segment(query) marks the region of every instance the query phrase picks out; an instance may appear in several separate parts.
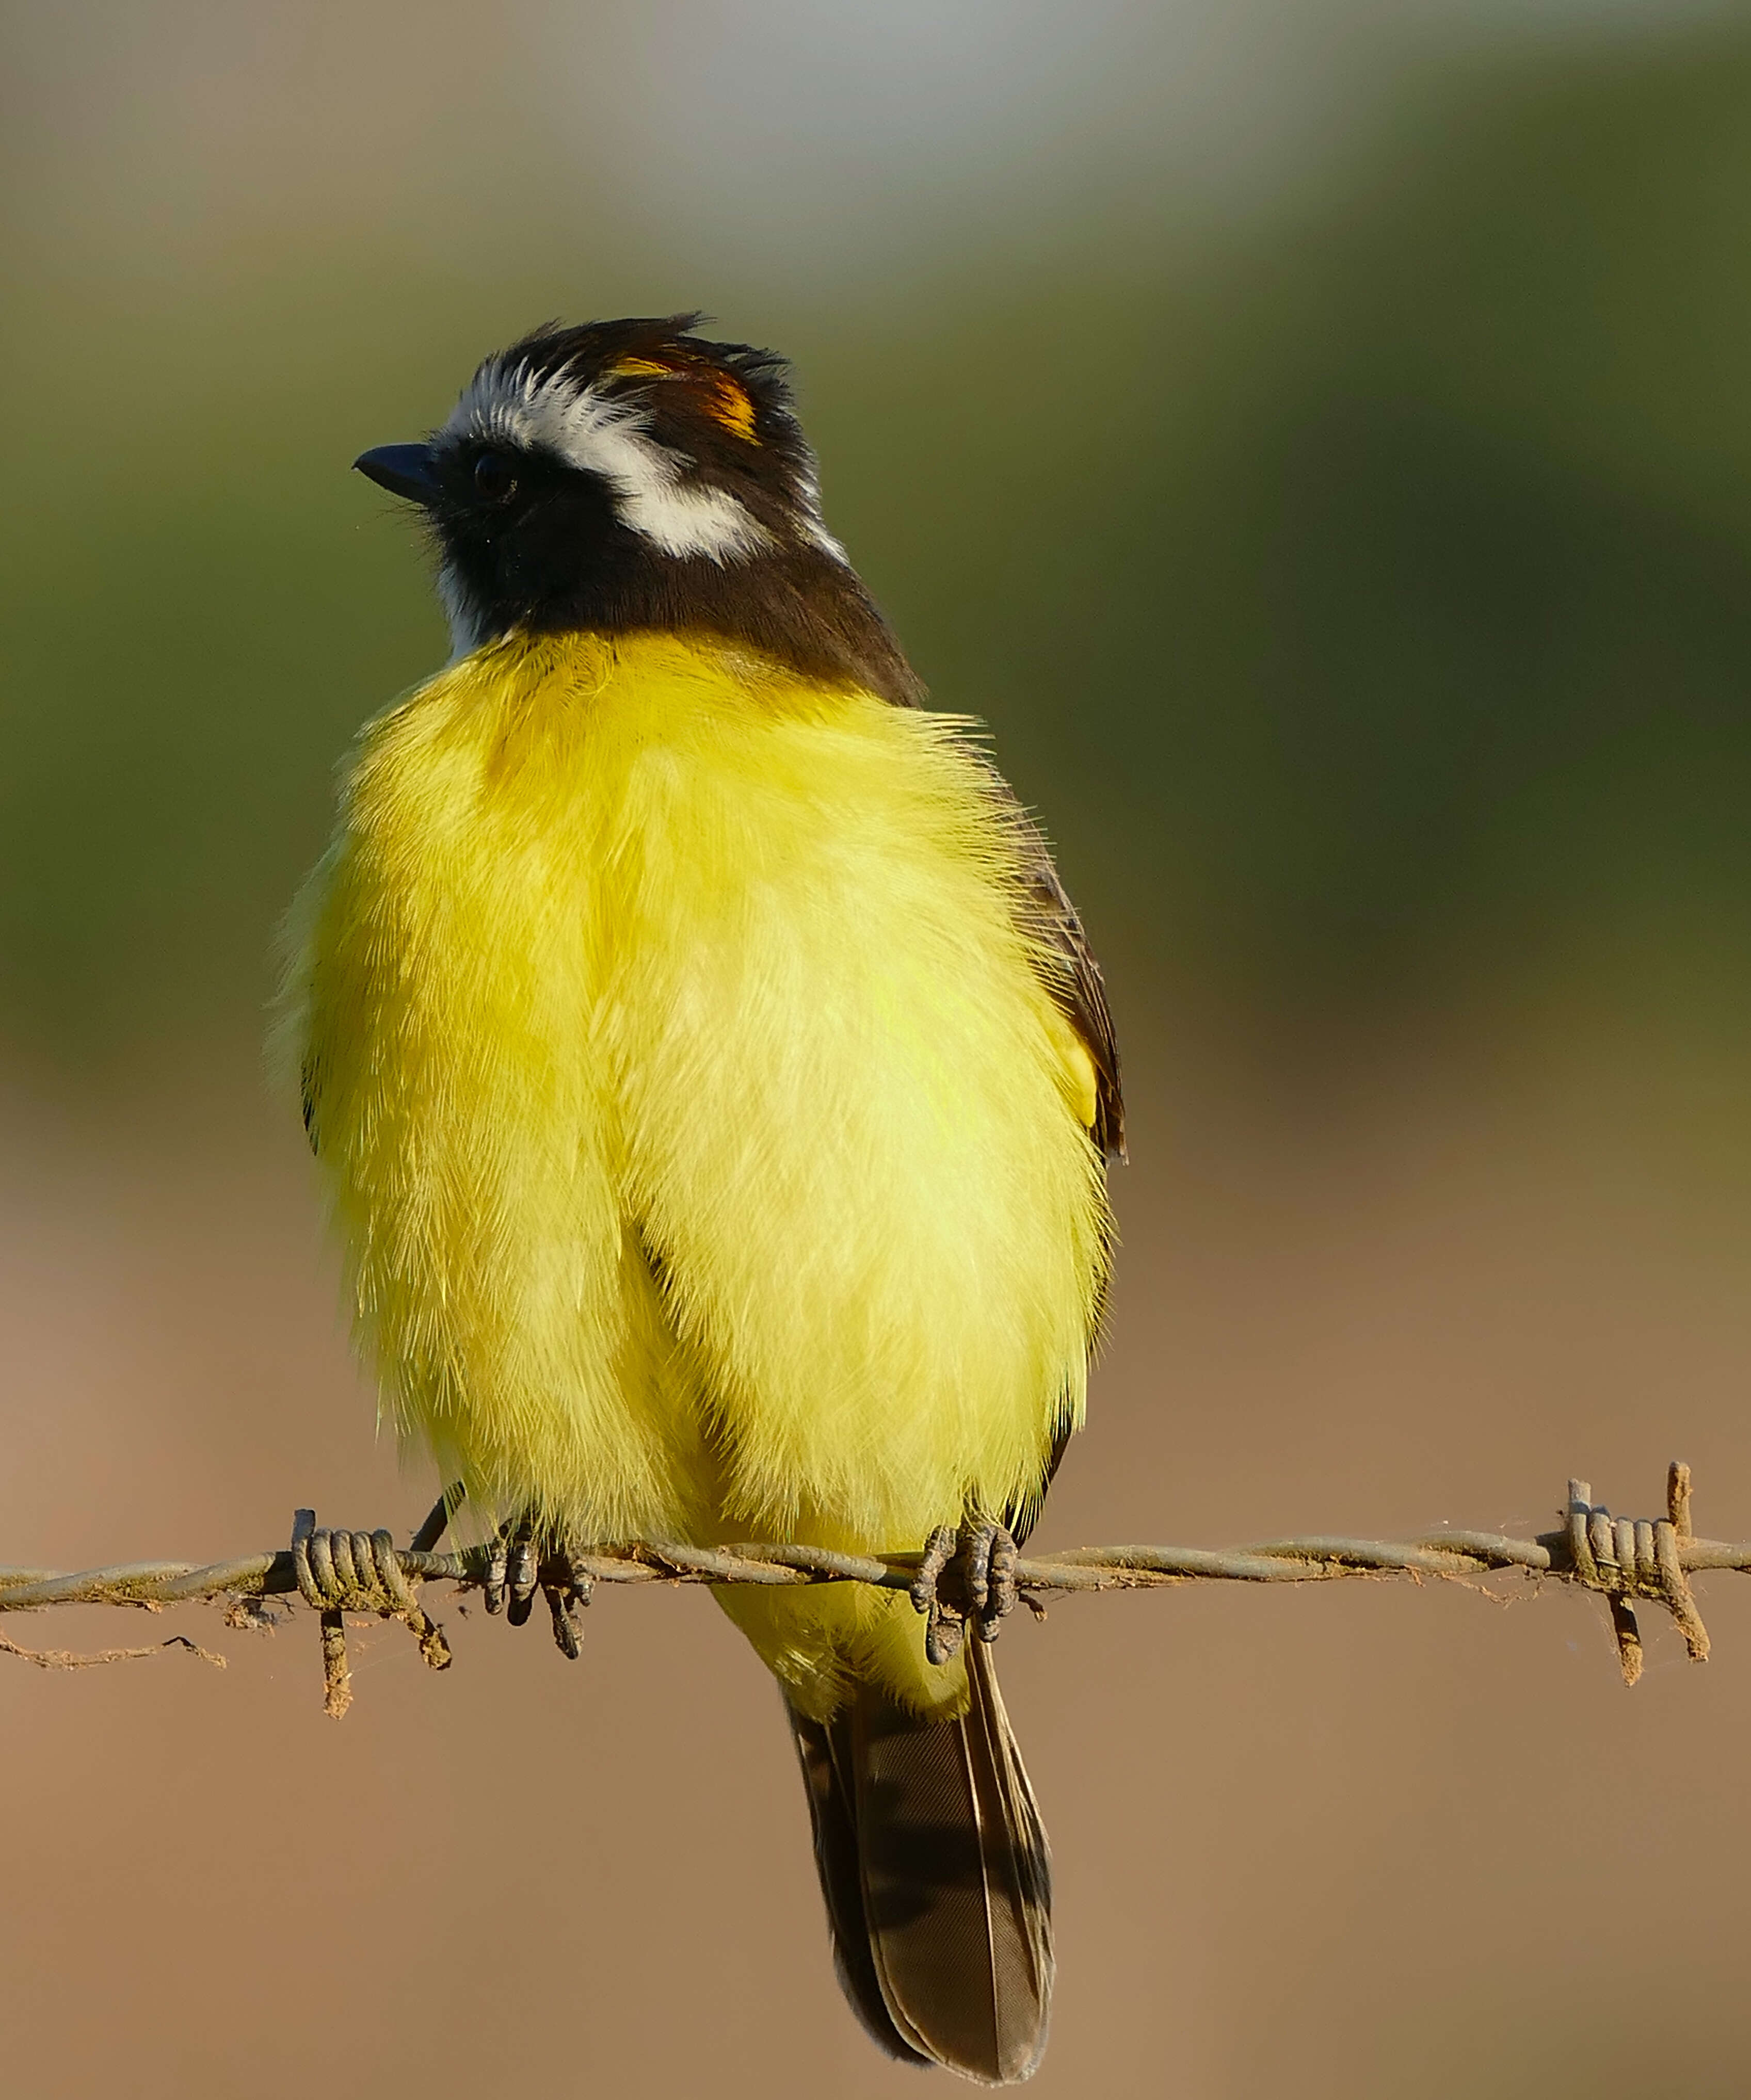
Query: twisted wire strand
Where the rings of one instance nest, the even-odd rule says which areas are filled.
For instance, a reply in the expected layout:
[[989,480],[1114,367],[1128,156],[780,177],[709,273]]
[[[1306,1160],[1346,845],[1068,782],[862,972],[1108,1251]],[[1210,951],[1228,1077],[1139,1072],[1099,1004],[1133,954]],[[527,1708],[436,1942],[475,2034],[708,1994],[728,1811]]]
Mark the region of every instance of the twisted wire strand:
[[[1603,1586],[1600,1559],[1588,1560],[1565,1526],[1527,1538],[1489,1532],[1446,1529],[1403,1542],[1319,1534],[1221,1549],[1143,1545],[1082,1547],[1016,1561],[1016,1582],[1022,1590],[1078,1592],[1215,1580],[1256,1583],[1304,1582],[1399,1571],[1440,1577],[1511,1568]],[[655,1541],[591,1546],[572,1553],[572,1562],[594,1582],[800,1585],[853,1581],[909,1590],[922,1551],[863,1557],[805,1545],[754,1543],[711,1547]],[[0,1565],[0,1612],[74,1604],[155,1606],[221,1597],[287,1595],[301,1590],[294,1552],[284,1548],[205,1564],[168,1561],[125,1564],[70,1573]],[[452,1553],[390,1546],[391,1564],[404,1578],[483,1586],[492,1548],[483,1545]],[[1751,1543],[1723,1542],[1678,1533],[1674,1542],[1680,1570],[1751,1572]],[[375,1533],[346,1534],[374,1543]],[[380,1609],[374,1598],[357,1608]]]
[[[1591,1588],[1608,1601],[1625,1682],[1634,1683],[1643,1659],[1633,1604],[1647,1600],[1669,1609],[1693,1660],[1705,1660],[1709,1643],[1688,1579],[1703,1569],[1751,1573],[1751,1545],[1697,1538],[1691,1526],[1690,1469],[1675,1462],[1669,1471],[1666,1515],[1656,1520],[1612,1518],[1584,1480],[1571,1480],[1564,1524],[1531,1538],[1482,1531],[1445,1529],[1403,1542],[1314,1534],[1223,1549],[1149,1545],[1091,1546],[1013,1560],[1013,1585],[1021,1597],[1176,1586],[1185,1582],[1299,1583],[1398,1574],[1449,1579],[1512,1568]],[[337,1716],[346,1707],[345,1612],[369,1612],[407,1623],[432,1668],[448,1668],[451,1657],[441,1629],[423,1612],[414,1586],[439,1580],[487,1590],[489,1609],[505,1565],[504,1541],[443,1554],[433,1549],[461,1495],[452,1489],[403,1549],[387,1531],[318,1530],[313,1511],[298,1511],[291,1547],[204,1564],[144,1561],[70,1573],[0,1566],[0,1613],[77,1604],[148,1608],[223,1597],[245,1608],[253,1600],[298,1593],[321,1616],[329,1711]],[[575,1609],[598,1583],[808,1585],[849,1581],[909,1593],[923,1611],[950,1565],[934,1549],[867,1557],[807,1545],[763,1542],[709,1546],[653,1540],[571,1548],[540,1563],[538,1581],[554,1611],[556,1638],[567,1653],[576,1653]]]

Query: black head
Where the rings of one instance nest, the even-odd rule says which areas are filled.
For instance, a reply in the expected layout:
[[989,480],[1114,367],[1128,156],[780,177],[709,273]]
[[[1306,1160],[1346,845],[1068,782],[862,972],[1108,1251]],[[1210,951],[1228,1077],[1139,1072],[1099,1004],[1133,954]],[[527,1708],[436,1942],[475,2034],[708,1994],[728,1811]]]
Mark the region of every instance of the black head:
[[821,518],[815,461],[794,414],[783,361],[750,346],[708,342],[694,333],[697,315],[543,328],[482,364],[446,424],[426,444],[383,447],[355,462],[373,481],[424,508],[438,545],[440,587],[459,651],[512,631],[698,629],[763,650],[809,674],[867,685],[896,700],[915,700],[919,690],[893,640]]

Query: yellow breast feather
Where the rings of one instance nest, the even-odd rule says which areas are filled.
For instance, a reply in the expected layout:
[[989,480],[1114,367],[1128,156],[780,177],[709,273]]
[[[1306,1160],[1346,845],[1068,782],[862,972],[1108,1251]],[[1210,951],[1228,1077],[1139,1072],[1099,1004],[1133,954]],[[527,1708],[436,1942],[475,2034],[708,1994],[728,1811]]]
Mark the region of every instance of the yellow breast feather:
[[[346,782],[338,836],[299,905],[287,1007],[315,1140],[349,1251],[357,1315],[398,1425],[491,1510],[533,1507],[581,1536],[785,1537],[898,1551],[973,1504],[996,1513],[1029,1500],[1060,1431],[1078,1419],[1109,1233],[1088,1056],[1057,1010],[1014,907],[1018,859],[1010,820],[960,722],[809,682],[703,638],[511,637],[456,664],[367,729]],[[849,1590],[726,1599],[769,1660],[815,1707],[851,1652],[920,1704],[936,1697],[904,1600]]]

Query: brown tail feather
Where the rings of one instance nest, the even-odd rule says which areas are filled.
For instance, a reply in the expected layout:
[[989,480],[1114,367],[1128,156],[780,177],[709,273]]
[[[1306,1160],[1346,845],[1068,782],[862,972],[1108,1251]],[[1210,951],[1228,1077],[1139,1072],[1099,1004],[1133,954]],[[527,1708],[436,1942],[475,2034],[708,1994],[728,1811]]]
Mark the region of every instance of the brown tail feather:
[[905,2060],[937,2063],[987,2085],[1020,2082],[1036,2067],[1044,2046],[1052,1974],[1048,1853],[1044,1833],[1001,1700],[988,1647],[969,1641],[970,1705],[959,1721],[927,1723],[867,1687],[826,1725],[791,1714],[810,1798],[818,1860],[843,1986],[854,2010],[880,2045]]
[[867,1928],[855,1819],[855,1789],[847,1771],[849,1742],[842,1719],[824,1725],[802,1714],[786,1701],[809,1798],[818,1868],[828,1913],[836,1973],[845,1996],[870,2036],[891,2056],[924,2067],[933,2060],[914,2049],[894,2024],[883,1996]]

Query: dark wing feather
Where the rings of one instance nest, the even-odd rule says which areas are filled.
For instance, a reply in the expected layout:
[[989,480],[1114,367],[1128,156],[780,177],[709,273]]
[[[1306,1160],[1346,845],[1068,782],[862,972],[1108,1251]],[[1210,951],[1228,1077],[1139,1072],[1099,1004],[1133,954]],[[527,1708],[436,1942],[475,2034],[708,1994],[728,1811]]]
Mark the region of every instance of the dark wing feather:
[[313,1052],[305,1058],[300,1070],[300,1097],[302,1122],[308,1144],[313,1154],[320,1154],[319,1103],[320,1073]]
[[1056,870],[1043,837],[1004,783],[1002,791],[1013,807],[1013,822],[1023,850],[1021,916],[1025,929],[1043,946],[1049,960],[1048,984],[1054,999],[1089,1053],[1096,1074],[1096,1117],[1092,1136],[1105,1157],[1126,1158],[1124,1117],[1118,1049],[1101,973],[1079,917]]
[[[1105,1158],[1126,1160],[1124,1110],[1118,1049],[1101,973],[1078,915],[1056,870],[1043,834],[994,767],[990,774],[1021,849],[1019,919],[1040,958],[1040,973],[1048,991],[1091,1057],[1096,1077],[1096,1119],[1091,1135]],[[1025,1542],[1057,1471],[1073,1431],[1067,1419],[1058,1428],[1050,1457],[1037,1488],[1004,1511],[1004,1522],[1019,1542]],[[1105,1290],[1096,1310],[1096,1331],[1105,1316]]]

